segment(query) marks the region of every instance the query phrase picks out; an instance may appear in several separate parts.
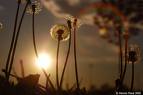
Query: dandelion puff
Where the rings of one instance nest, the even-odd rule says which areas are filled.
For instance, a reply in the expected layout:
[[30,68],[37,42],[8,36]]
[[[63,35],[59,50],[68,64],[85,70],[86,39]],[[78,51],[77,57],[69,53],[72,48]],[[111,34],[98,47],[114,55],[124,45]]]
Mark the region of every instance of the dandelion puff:
[[39,14],[42,10],[42,7],[40,2],[39,1],[35,1],[31,3],[32,4],[28,6],[26,12],[28,14],[33,14],[34,11],[35,14]]
[[139,46],[135,44],[131,44],[128,49],[128,57],[129,63],[133,62],[138,63],[136,62],[140,61],[141,52]]
[[78,28],[82,26],[83,24],[82,20],[80,19],[78,19],[71,15],[67,15],[66,14],[65,19],[71,21],[72,28],[74,25],[73,26],[75,19],[77,19],[76,26],[76,28]]
[[[55,25],[51,28],[50,33],[52,38],[56,40],[65,41],[69,39],[70,35],[69,36],[70,33],[68,27],[62,24],[58,24],[56,25]],[[59,38],[60,35],[60,40]]]
[[132,70],[131,83],[130,91],[132,91],[134,86],[134,74],[135,76],[134,71],[134,67],[135,69],[134,63],[137,63],[139,61],[140,57],[140,49],[138,45],[134,44],[133,44],[129,46],[128,51],[129,49],[128,54],[128,60],[130,64],[131,62],[132,66]]

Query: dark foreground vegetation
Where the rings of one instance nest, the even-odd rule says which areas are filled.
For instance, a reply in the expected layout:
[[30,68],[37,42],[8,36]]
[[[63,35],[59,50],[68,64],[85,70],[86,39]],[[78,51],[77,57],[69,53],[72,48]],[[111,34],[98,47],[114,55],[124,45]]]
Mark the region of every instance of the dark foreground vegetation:
[[[47,83],[45,87],[39,84],[38,83],[40,75],[36,74],[34,75],[30,75],[26,77],[22,78],[21,78],[14,76],[17,80],[17,83],[16,83],[12,81],[7,81],[5,77],[1,75],[0,76],[0,95],[116,95],[116,91],[114,87],[109,86],[108,84],[102,85],[103,86],[99,89],[98,89],[93,86],[88,90],[85,89],[87,88],[82,88],[79,90],[76,89],[76,87],[72,87],[68,89],[64,90],[60,90],[60,91],[55,89],[55,88],[50,87],[50,86],[48,82]],[[122,91],[130,91],[127,88]]]

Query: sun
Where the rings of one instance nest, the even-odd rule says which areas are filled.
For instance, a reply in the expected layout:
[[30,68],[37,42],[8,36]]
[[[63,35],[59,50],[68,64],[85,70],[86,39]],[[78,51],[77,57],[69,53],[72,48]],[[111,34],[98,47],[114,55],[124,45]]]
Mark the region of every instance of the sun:
[[47,53],[42,53],[40,54],[39,55],[39,56],[36,60],[36,62],[37,66],[43,69],[45,69],[50,68],[52,63],[52,59],[50,55]]

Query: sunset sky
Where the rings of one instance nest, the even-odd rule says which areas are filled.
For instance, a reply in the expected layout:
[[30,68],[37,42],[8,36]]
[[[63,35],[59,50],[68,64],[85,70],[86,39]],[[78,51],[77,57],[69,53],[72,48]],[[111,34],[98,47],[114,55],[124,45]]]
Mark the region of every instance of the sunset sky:
[[[104,84],[107,83],[113,86],[114,86],[115,81],[118,77],[118,49],[117,45],[112,44],[105,40],[100,37],[98,32],[97,27],[90,25],[83,25],[78,29],[77,34],[77,57],[81,86],[87,86],[87,87],[91,84],[95,85],[95,87],[99,87]],[[50,33],[50,29],[53,25],[63,23],[61,24],[66,24],[66,20],[63,18],[58,17],[60,16],[56,16],[53,11],[49,9],[43,4],[42,10],[39,14],[35,16],[35,22],[36,40],[38,51],[38,53],[45,52],[46,52],[51,55],[52,59],[54,60],[51,67],[47,69],[47,73],[51,73],[51,79],[54,80],[55,76],[55,66],[56,52],[57,42],[51,38]],[[44,76],[39,68],[36,67],[35,63],[35,59],[36,57],[34,51],[32,40],[32,17],[30,14],[26,14],[22,25],[16,52],[16,56],[14,62],[14,67],[19,76],[20,76],[20,69],[19,60],[23,60],[26,75],[36,73],[40,73],[41,75],[40,82],[43,83],[44,81]],[[0,70],[5,67],[6,60],[12,36],[14,21],[16,10],[16,4],[17,6],[16,0],[0,0],[0,21],[3,25],[3,29],[0,32]],[[100,2],[100,0],[84,0],[81,2],[83,0],[73,0],[74,2],[71,0],[52,0],[55,1],[60,6],[62,11],[69,14],[74,15],[78,14],[81,8],[86,6],[86,4],[89,4],[93,2]],[[140,62],[135,65],[135,87],[139,89],[142,88],[143,90],[143,78],[142,74],[143,70],[143,64],[142,59]],[[70,53],[69,63],[67,68],[67,72],[65,76],[65,81],[69,81],[70,85],[75,82],[74,61],[73,52]],[[62,67],[65,60],[68,45],[68,41],[61,43],[60,52],[60,71]],[[142,31],[136,36],[132,36],[132,38],[130,38],[129,43],[133,44],[135,43],[139,45],[142,52],[143,46],[143,31]],[[127,72],[127,74],[125,78],[127,83],[131,83],[130,82],[131,76],[131,65],[128,65]],[[73,44],[72,46],[72,52],[73,50]],[[79,2],[80,2],[82,3],[80,5]],[[45,0],[41,0],[42,2]],[[23,9],[24,5],[22,5]],[[2,73],[1,70],[0,73]],[[127,85],[130,86],[129,84]]]

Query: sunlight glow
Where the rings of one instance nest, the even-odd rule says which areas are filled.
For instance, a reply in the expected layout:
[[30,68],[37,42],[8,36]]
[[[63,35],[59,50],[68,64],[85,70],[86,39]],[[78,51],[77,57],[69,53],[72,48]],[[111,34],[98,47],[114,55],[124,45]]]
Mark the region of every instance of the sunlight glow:
[[39,56],[37,60],[36,61],[37,66],[41,68],[46,69],[51,67],[52,59],[50,55],[46,53],[43,53],[39,54]]

